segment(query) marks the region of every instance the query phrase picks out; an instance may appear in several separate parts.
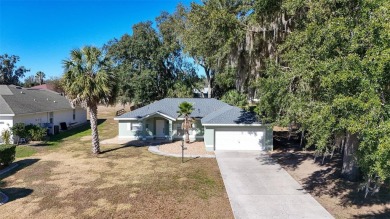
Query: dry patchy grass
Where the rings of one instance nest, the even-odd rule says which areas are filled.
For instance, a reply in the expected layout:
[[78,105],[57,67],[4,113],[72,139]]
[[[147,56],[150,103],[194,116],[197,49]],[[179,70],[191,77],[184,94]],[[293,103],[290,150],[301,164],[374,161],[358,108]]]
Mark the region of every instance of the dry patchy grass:
[[[110,151],[97,156],[90,154],[90,140],[87,136],[90,131],[86,129],[86,133],[73,135],[61,140],[58,146],[54,149],[41,149],[34,156],[16,161],[21,165],[14,172],[1,176],[2,181],[0,188],[10,196],[10,202],[0,207],[1,218],[233,218],[230,206],[220,173],[215,159],[196,159],[182,164],[180,159],[160,156],[149,153],[146,147],[129,146],[114,150],[120,147],[116,145],[102,145],[102,151]],[[117,124],[112,118],[115,112],[107,108],[100,111],[99,118],[107,118],[99,127],[101,140],[114,137],[117,133]]]

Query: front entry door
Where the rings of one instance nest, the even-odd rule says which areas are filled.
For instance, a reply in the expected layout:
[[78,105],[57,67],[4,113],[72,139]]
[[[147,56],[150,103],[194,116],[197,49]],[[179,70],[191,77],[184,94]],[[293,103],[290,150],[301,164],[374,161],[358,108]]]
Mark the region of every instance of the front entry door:
[[165,137],[164,129],[165,127],[165,120],[156,120],[156,137]]

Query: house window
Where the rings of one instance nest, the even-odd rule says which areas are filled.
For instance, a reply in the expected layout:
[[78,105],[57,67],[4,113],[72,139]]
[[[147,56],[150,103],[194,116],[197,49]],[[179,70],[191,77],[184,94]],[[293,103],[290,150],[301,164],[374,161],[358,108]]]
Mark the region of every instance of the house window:
[[50,119],[49,117],[49,123],[53,124],[54,120],[53,122],[54,113],[52,112],[50,112],[49,115]]
[[149,129],[149,124],[145,124],[145,128],[148,129]]
[[76,111],[77,110],[73,109],[73,120],[76,120]]
[[137,131],[141,130],[142,126],[142,124],[140,123],[128,123],[127,126],[127,130],[133,131]]

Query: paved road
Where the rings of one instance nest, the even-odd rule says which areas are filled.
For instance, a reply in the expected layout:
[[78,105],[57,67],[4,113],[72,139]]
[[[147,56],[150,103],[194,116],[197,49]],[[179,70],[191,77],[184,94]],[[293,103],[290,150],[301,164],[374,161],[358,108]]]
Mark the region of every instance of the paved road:
[[235,217],[236,219],[285,218],[313,218],[317,219],[324,218],[333,218],[312,196],[304,191],[298,182],[294,180],[291,176],[267,155],[263,152],[245,151],[215,151],[217,160]]

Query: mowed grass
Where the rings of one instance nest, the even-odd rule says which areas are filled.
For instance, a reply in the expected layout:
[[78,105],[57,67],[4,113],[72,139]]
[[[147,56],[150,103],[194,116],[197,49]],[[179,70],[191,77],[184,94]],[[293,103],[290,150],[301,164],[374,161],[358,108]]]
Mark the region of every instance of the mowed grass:
[[16,147],[16,152],[15,157],[18,158],[22,158],[29,157],[35,154],[37,151],[36,149],[30,146],[24,146],[20,145]]
[[[9,174],[0,176],[0,189],[10,197],[10,202],[0,207],[1,218],[167,218],[233,218],[232,212],[219,170],[215,159],[195,159],[182,163],[180,158],[165,157],[152,154],[144,147],[112,145],[101,145],[103,153],[98,156],[91,154],[90,129],[80,130],[51,141],[56,143],[47,147],[43,146],[38,148],[35,155],[17,161],[20,165],[16,170]],[[115,112],[108,108],[99,111],[99,118],[103,119],[99,125],[100,139],[106,139],[117,135],[117,123],[112,118]]]

